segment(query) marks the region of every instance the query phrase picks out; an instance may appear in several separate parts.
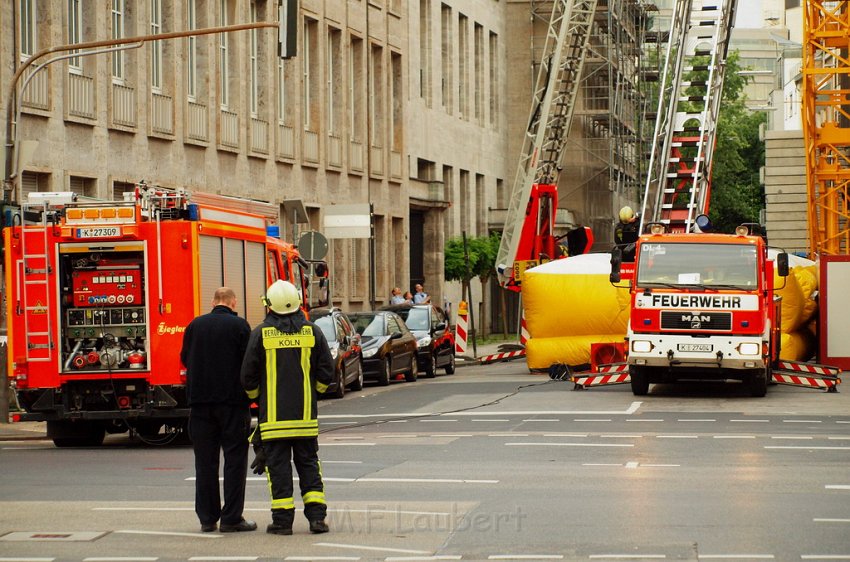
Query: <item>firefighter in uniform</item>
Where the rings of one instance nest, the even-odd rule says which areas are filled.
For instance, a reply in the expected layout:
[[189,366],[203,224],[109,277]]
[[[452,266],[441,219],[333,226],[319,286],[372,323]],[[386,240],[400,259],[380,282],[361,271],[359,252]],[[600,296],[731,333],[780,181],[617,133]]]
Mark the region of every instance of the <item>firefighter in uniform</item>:
[[619,212],[619,222],[616,226],[614,236],[615,244],[623,250],[623,261],[630,262],[634,262],[635,250],[635,244],[639,236],[639,217],[630,206],[623,206]]
[[298,473],[305,515],[312,533],[323,533],[329,530],[325,520],[327,512],[318,451],[317,395],[326,390],[333,378],[334,368],[327,340],[320,329],[307,320],[300,308],[301,300],[296,287],[287,281],[277,280],[268,288],[264,302],[269,311],[265,320],[251,332],[241,371],[242,384],[249,397],[259,401],[258,429],[253,440],[257,457],[252,465],[255,473],[267,472],[271,493],[272,523],[266,528],[269,534],[291,535],[295,511],[291,461]]

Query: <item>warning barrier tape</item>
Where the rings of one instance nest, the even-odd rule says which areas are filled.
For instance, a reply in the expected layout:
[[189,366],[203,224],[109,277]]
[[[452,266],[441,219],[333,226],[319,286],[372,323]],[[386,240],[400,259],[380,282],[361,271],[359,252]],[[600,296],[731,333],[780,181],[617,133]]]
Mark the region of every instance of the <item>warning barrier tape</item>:
[[516,351],[506,352],[495,354],[490,355],[479,358],[479,364],[485,364],[502,361],[506,361],[516,359],[525,356],[526,352],[525,350],[518,350]]
[[840,378],[828,378],[810,377],[787,373],[772,372],[772,379],[775,383],[796,386],[800,386],[821,389],[830,389],[835,387],[842,382]]
[[779,369],[802,372],[812,374],[835,376],[840,374],[840,369],[832,366],[808,363],[785,361],[779,361],[778,366]]
[[626,372],[624,373],[591,375],[587,376],[581,375],[574,375],[571,379],[572,382],[579,386],[585,387],[592,386],[598,386],[616,384],[622,384],[630,382],[630,375]]

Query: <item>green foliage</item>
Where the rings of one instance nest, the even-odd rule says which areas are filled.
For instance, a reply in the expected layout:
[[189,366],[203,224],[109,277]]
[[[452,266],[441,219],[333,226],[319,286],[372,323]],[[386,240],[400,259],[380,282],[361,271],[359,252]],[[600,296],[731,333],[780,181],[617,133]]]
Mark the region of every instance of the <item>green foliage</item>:
[[469,276],[467,277],[466,263],[464,257],[463,239],[459,237],[450,238],[446,243],[444,254],[444,261],[445,277],[447,281],[461,281],[465,284],[475,277],[480,277],[483,283],[495,272],[494,265],[500,241],[500,234],[495,233],[488,237],[477,237],[467,238],[467,248],[469,256]]

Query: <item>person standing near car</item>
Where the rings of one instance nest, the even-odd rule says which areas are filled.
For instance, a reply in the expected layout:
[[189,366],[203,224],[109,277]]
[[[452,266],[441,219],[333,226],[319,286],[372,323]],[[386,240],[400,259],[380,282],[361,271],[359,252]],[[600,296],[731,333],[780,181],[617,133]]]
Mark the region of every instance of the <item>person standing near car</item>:
[[[226,286],[215,290],[210,313],[195,318],[187,327],[184,333],[180,358],[187,371],[187,390],[190,409],[188,428],[194,451],[196,479],[195,488],[195,509],[203,532],[214,532],[220,519],[220,532],[254,531],[257,523],[243,519],[247,465],[248,440],[251,419],[248,400],[240,383],[240,371],[250,332],[249,323],[235,312],[237,300],[234,291]],[[219,460],[222,449],[224,454],[224,506],[222,507],[219,486]]]
[[301,299],[295,286],[286,281],[277,280],[268,288],[264,302],[269,311],[265,320],[251,332],[241,371],[242,384],[249,398],[259,400],[257,458],[252,466],[257,474],[267,470],[271,494],[272,523],[267,527],[267,533],[291,536],[295,510],[291,464],[293,460],[298,474],[305,515],[312,533],[324,533],[330,531],[325,521],[327,510],[318,452],[317,398],[333,380],[334,366],[327,340],[319,327],[307,320],[301,309]]
[[405,300],[399,287],[392,288],[391,294],[390,305],[396,305],[401,304],[405,302]]

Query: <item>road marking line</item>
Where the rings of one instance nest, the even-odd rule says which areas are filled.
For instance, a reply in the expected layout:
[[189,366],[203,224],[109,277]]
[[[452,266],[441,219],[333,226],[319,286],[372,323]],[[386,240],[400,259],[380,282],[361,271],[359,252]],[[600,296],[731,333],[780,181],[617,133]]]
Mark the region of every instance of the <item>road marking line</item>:
[[350,423],[350,422],[343,421],[339,422],[330,422],[322,420],[320,423],[322,424],[320,425],[346,425]]
[[473,435],[471,434],[434,434],[430,436],[433,437],[473,437]]
[[83,562],[152,562],[158,560],[158,557],[87,557],[83,559]]
[[543,436],[546,437],[565,437],[580,438],[584,438],[588,436],[588,434],[576,433],[544,433]]
[[664,419],[647,419],[633,418],[635,419],[630,419],[624,420],[627,422],[664,422]]
[[783,423],[822,423],[822,421],[818,420],[782,420]]
[[408,423],[406,422],[410,420],[387,420],[387,423]]
[[625,464],[625,468],[630,469],[634,469],[638,467],[639,465],[639,463],[635,461],[630,461]]
[[850,450],[850,447],[837,447],[823,446],[765,446],[764,449],[788,449],[811,450]]
[[731,419],[730,422],[745,423],[769,423],[770,420],[766,419]]
[[455,419],[421,419],[420,422],[456,422],[459,420]]
[[663,559],[668,557],[664,554],[592,554],[588,557],[593,560],[601,558],[615,558],[625,560],[642,560],[646,558],[654,558]]
[[755,435],[714,435],[713,438],[716,439],[755,439]]
[[469,420],[472,422],[507,422],[511,421],[509,419],[495,418],[488,418],[484,419],[475,419]]
[[299,561],[310,562],[315,560],[318,561],[359,561],[362,557],[338,557],[330,556],[326,557],[318,556],[288,556],[283,559],[289,561]]
[[620,467],[624,466],[620,463],[583,463],[582,466],[599,466],[616,467]]
[[377,547],[361,545],[334,543],[323,543],[313,543],[313,546],[318,546],[334,548],[353,549],[359,549],[373,551],[380,551],[407,554],[430,554],[429,551],[406,549],[402,549],[382,547]]
[[638,434],[602,434],[599,438],[641,438],[645,436]]
[[360,436],[339,436],[335,437],[331,437],[331,439],[338,441],[349,440],[364,440],[364,437]]
[[423,556],[415,557],[417,556],[403,557],[389,557],[385,558],[385,562],[419,561],[442,560],[461,560],[463,556],[459,555],[438,555],[436,556]]
[[682,465],[678,464],[643,464],[640,466],[645,467],[679,467]]
[[838,424],[850,424],[850,421],[846,421],[838,420],[835,422]]
[[583,410],[565,411],[558,410],[548,411],[504,411],[486,412],[478,411],[443,413],[435,412],[405,413],[359,414],[321,414],[321,420],[344,419],[380,418],[421,417],[441,417],[445,416],[464,417],[487,415],[518,416],[527,416],[550,415],[554,416],[585,415],[631,415],[638,411],[642,403],[641,401],[633,401],[629,407],[624,410],[602,411],[587,411]]
[[555,443],[532,442],[522,442],[518,443],[505,443],[506,446],[565,446],[588,447],[633,447],[633,444],[593,443],[561,443],[553,442]]
[[0,562],[53,562],[56,558],[17,558],[1,557]]
[[194,511],[194,508],[190,507],[118,507],[93,507],[92,511]]
[[677,435],[673,434],[675,435],[657,435],[656,438],[663,439],[696,439],[700,436],[694,435]]
[[554,418],[530,418],[528,419],[524,419],[521,421],[526,422],[560,422],[560,419]]
[[850,440],[850,436],[831,436],[827,438],[829,439],[827,440]]
[[204,533],[199,532],[195,533],[171,532],[135,530],[117,530],[113,533],[115,533],[145,535],[166,536],[189,537],[208,539],[218,539],[224,536],[220,534]]
[[814,438],[811,436],[771,436],[771,439],[782,440],[811,440]]
[[679,419],[676,421],[681,422],[715,422],[718,420],[709,418],[701,419],[697,418],[695,419]]
[[699,560],[772,560],[776,557],[771,554],[699,554]]
[[801,555],[801,559],[806,560],[850,560],[850,555]]
[[331,443],[321,442],[319,447],[340,446],[374,446],[377,444],[374,442],[351,442],[335,443]]
[[563,560],[564,558],[563,554],[492,554],[486,558],[488,560]]
[[509,437],[528,437],[529,435],[530,434],[510,433],[503,433],[499,434],[498,433],[494,434],[488,434],[488,437],[502,437],[500,438]]
[[379,439],[383,438],[387,439],[406,438],[417,437],[417,434],[394,434],[392,435],[382,435],[378,436]]
[[849,490],[850,490],[850,485],[826,485],[825,488],[828,489]]
[[850,523],[850,519],[844,518],[845,519],[839,518],[814,518],[813,521],[816,522],[831,522]]
[[355,482],[367,482],[372,483],[379,482],[394,483],[392,482],[413,483],[451,483],[474,484],[495,484],[499,483],[499,480],[478,479],[447,479],[435,478],[431,479],[423,478],[387,478],[377,477],[375,478],[360,478],[352,480]]
[[188,560],[193,561],[249,561],[256,560],[260,557],[254,556],[196,556],[188,558]]
[[579,418],[572,420],[575,422],[610,422],[613,420],[609,419],[600,419],[584,418],[580,419]]

